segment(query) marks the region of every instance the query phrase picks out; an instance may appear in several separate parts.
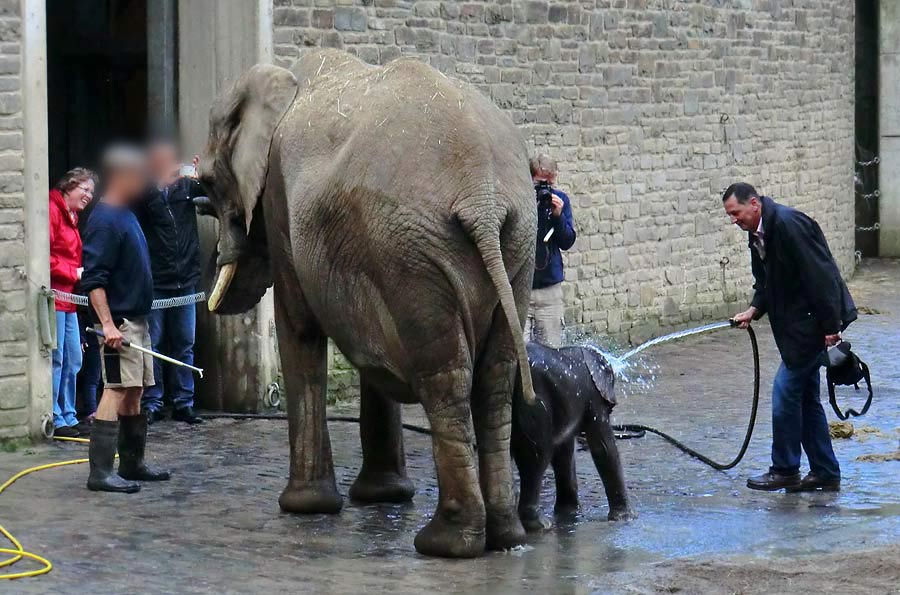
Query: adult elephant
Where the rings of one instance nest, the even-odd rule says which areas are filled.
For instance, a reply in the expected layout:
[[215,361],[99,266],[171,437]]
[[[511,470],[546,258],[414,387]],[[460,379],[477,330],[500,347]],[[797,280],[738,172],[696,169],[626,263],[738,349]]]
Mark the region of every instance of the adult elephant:
[[251,68],[211,108],[209,144],[199,172],[211,198],[208,207],[219,219],[216,283],[208,301],[211,310],[225,315],[249,310],[274,282],[276,326],[285,379],[291,455],[290,479],[278,502],[285,512],[337,513],[343,504],[336,486],[325,414],[326,342],[328,336],[360,371],[363,465],[349,495],[363,501],[398,501],[411,498],[414,490],[406,475],[398,403],[422,403],[433,430],[433,448],[440,492],[436,513],[415,539],[416,549],[425,555],[475,557],[488,548],[508,548],[524,541],[524,531],[516,513],[509,447],[512,393],[518,367],[527,396],[534,398],[521,329],[525,317],[533,270],[536,212],[524,141],[508,117],[478,92],[413,59],[400,59],[383,68],[369,66],[348,54],[330,49],[307,52],[291,71],[263,64]]

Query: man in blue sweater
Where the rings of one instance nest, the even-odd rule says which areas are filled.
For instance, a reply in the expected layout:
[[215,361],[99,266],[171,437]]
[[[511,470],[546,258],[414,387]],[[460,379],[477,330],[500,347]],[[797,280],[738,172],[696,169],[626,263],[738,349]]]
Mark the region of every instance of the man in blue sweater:
[[[108,149],[103,158],[103,179],[106,186],[104,194],[91,214],[83,235],[83,273],[80,288],[89,295],[96,330],[104,335],[101,352],[104,389],[96,414],[89,451],[90,471],[87,487],[92,491],[137,492],[140,488],[139,480],[150,481],[168,480],[170,473],[149,467],[144,460],[147,429],[147,420],[140,410],[142,391],[153,383],[153,365],[150,357],[123,345],[123,341],[146,347],[150,345],[148,319],[151,309],[153,290],[149,253],[145,239],[137,220],[130,208],[144,189],[146,181],[144,155],[138,150],[124,145]],[[117,449],[120,457],[118,475],[112,470]]]
[[565,193],[554,187],[558,172],[557,163],[547,155],[541,154],[531,160],[531,172],[535,187],[538,216],[538,232],[536,242],[536,258],[529,312],[524,331],[526,341],[533,341],[556,348],[561,344],[564,313],[564,300],[561,282],[565,279],[561,251],[571,248],[576,238],[570,201]]

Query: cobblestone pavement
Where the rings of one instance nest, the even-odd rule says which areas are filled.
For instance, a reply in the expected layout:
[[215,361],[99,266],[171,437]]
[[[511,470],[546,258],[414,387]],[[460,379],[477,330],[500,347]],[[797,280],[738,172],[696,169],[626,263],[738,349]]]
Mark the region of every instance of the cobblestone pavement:
[[[576,522],[532,537],[528,547],[471,561],[430,560],[414,553],[412,539],[433,509],[437,497],[428,437],[406,433],[409,470],[419,489],[413,504],[397,506],[360,507],[348,502],[340,516],[299,517],[280,513],[276,501],[287,475],[286,422],[214,420],[196,428],[164,422],[151,428],[150,453],[175,471],[172,482],[146,486],[140,494],[129,496],[87,493],[85,465],[56,469],[25,477],[0,497],[0,521],[31,551],[51,558],[56,568],[47,576],[0,585],[1,593],[146,594],[179,593],[539,593],[572,594],[630,591],[659,564],[735,555],[774,560],[900,543],[900,462],[857,462],[859,455],[897,451],[900,434],[900,368],[895,361],[900,349],[900,261],[864,262],[851,287],[858,305],[869,310],[845,335],[872,368],[877,396],[869,415],[854,424],[870,432],[834,443],[846,481],[840,494],[796,495],[755,493],[744,488],[745,476],[766,469],[770,442],[769,388],[778,360],[766,325],[757,325],[762,350],[763,396],[755,437],[745,460],[735,471],[715,472],[653,437],[619,442],[639,519],[627,524],[607,522],[602,487],[585,451],[578,454],[583,509]],[[644,382],[622,382],[616,422],[644,422],[665,430],[719,459],[729,460],[738,449],[749,411],[752,376],[746,334],[725,330],[655,347],[644,354]],[[52,444],[0,455],[0,479],[32,465],[87,456],[82,445]],[[361,461],[356,428],[345,422],[330,425],[341,491],[346,492]],[[544,504],[552,510],[552,477],[546,478]],[[420,408],[408,407],[406,421],[422,423]],[[861,401],[844,391],[843,404]]]

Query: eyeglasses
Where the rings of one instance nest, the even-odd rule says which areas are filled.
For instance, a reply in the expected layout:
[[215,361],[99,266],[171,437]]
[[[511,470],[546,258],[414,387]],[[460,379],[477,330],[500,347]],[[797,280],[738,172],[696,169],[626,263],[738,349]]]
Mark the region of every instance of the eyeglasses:
[[80,189],[85,193],[91,195],[93,195],[94,190],[91,188],[83,185],[79,185],[76,187]]

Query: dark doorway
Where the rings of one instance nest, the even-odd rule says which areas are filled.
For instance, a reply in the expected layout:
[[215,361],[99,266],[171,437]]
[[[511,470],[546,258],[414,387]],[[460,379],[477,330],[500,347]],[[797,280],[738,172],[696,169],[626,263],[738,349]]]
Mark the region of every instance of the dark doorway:
[[879,0],[856,0],[855,87],[855,133],[856,137],[855,214],[856,229],[855,240],[856,249],[865,257],[878,256],[878,165],[879,125],[878,116],[879,70],[878,42],[879,34]]
[[52,184],[66,171],[75,166],[96,167],[100,152],[107,143],[114,140],[139,140],[144,136],[147,122],[147,0],[47,0],[47,34],[49,137],[49,178]]

